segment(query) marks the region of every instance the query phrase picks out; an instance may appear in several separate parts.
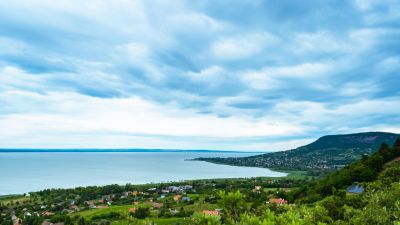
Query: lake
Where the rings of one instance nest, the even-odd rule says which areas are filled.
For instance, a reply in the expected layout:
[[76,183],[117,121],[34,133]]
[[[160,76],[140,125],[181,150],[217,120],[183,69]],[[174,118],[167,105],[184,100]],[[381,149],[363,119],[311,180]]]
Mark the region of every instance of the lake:
[[81,186],[116,184],[124,184],[128,183],[137,184],[199,179],[222,178],[265,177],[276,177],[285,176],[285,173],[277,172],[262,168],[240,167],[235,166],[219,165],[201,161],[189,161],[184,159],[192,159],[198,157],[222,157],[245,156],[255,155],[255,153],[189,152],[18,152],[20,153],[11,152],[5,153],[0,151],[0,195],[11,194],[20,194],[50,188],[65,188]]

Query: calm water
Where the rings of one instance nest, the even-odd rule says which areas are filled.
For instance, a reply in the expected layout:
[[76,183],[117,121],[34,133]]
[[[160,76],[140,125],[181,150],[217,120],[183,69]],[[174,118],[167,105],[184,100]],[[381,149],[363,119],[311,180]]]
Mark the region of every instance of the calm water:
[[31,191],[41,190],[47,188],[63,188],[81,186],[115,184],[124,184],[129,183],[136,184],[197,179],[216,178],[226,178],[247,177],[268,176],[272,177],[285,176],[286,174],[261,168],[240,167],[221,165],[198,161],[185,161],[185,159],[214,156],[222,157],[255,155],[244,153],[192,153],[188,152],[178,153],[173,152],[161,153],[134,152],[114,153],[33,153],[30,152],[26,153],[0,153],[0,195],[7,194],[25,193]]

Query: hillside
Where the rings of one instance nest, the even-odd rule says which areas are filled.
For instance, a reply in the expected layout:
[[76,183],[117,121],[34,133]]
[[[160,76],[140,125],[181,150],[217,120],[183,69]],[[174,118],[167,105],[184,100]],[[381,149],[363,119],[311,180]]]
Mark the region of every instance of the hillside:
[[[377,151],[322,178],[310,180],[294,180],[287,178],[273,180],[266,178],[199,180],[168,183],[136,185],[131,184],[81,187],[69,189],[48,189],[37,192],[31,192],[29,196],[21,195],[0,197],[0,225],[49,225],[53,224],[66,225],[124,225],[128,224],[145,225],[151,224],[210,225],[313,225],[342,225],[346,224],[357,225],[400,225],[400,161],[400,139],[397,139],[392,147],[383,143]],[[357,187],[357,192],[354,191],[353,187]]]
[[339,135],[332,135],[324,136],[312,143],[292,150],[270,153],[248,157],[224,158],[199,158],[195,160],[231,165],[246,166],[263,167],[282,170],[305,170],[309,171],[318,170],[329,170],[341,168],[361,158],[363,154],[372,154],[382,143],[386,143],[392,145],[398,136],[398,134],[381,132],[367,132],[362,133]]
[[386,144],[382,144],[377,151],[370,155],[362,157],[362,159],[348,165],[340,170],[330,174],[322,179],[310,183],[298,191],[297,196],[300,193],[308,197],[317,195],[321,196],[334,194],[334,189],[340,189],[349,185],[353,182],[370,182],[376,179],[378,175],[384,168],[397,163],[397,161],[400,156],[400,139],[397,139],[392,147]]

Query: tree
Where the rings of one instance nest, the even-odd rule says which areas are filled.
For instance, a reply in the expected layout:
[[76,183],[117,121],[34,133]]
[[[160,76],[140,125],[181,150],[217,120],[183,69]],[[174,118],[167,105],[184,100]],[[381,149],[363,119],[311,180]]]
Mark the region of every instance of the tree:
[[66,216],[64,221],[64,225],[72,225],[73,223],[70,217],[68,216]]
[[139,219],[143,219],[149,216],[150,214],[150,209],[147,207],[139,207],[134,213],[133,215],[134,217]]
[[204,215],[199,213],[195,213],[194,215],[193,213],[192,223],[190,224],[197,225],[221,225],[220,217],[218,216]]
[[400,148],[400,138],[397,138],[394,144],[394,148]]
[[243,195],[240,191],[232,192],[225,193],[225,191],[222,191],[218,193],[221,199],[220,198],[219,204],[224,210],[225,215],[230,219],[237,221],[240,219],[240,215],[244,213],[248,210],[249,206],[245,201]]
[[80,217],[78,221],[78,225],[86,225],[86,221],[85,221],[84,217]]

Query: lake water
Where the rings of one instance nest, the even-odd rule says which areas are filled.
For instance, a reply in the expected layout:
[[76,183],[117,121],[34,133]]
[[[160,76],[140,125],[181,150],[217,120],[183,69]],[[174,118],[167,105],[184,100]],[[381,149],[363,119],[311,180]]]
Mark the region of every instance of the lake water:
[[263,176],[274,177],[285,176],[286,174],[262,168],[240,167],[214,164],[200,161],[190,161],[184,160],[199,157],[221,157],[244,156],[255,155],[246,153],[224,153],[162,152],[107,152],[101,153],[81,152],[77,153],[65,152],[51,152],[41,153],[35,152],[13,153],[3,153],[0,153],[0,195],[9,194],[19,194],[41,190],[47,188],[64,188],[82,186],[114,184],[124,184],[128,183],[137,184],[199,179],[220,178],[257,177]]

